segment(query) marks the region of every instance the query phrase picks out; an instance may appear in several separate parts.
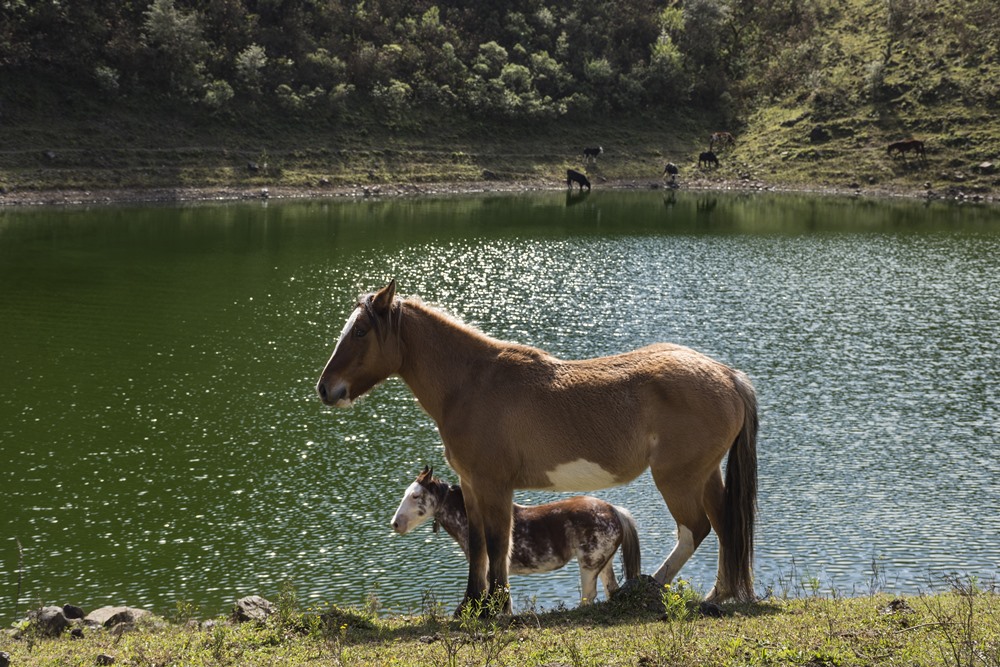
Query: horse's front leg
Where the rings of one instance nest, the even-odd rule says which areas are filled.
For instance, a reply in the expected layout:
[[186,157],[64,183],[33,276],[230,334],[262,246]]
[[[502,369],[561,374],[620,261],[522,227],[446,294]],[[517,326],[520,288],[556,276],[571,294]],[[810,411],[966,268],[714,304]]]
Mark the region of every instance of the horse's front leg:
[[513,508],[513,490],[506,489],[496,491],[487,498],[479,498],[483,510],[484,532],[488,557],[489,603],[488,613],[512,614],[512,608],[508,579],[510,555],[512,544]]
[[511,490],[483,494],[475,487],[471,487],[464,478],[462,484],[469,525],[469,577],[465,596],[456,613],[460,613],[469,604],[481,605],[480,612],[485,615],[495,612],[510,613],[511,609],[508,580],[509,557],[511,542],[513,495]]
[[464,501],[468,523],[468,552],[469,570],[467,586],[464,598],[456,610],[455,615],[459,616],[466,606],[482,599],[486,591],[487,583],[488,556],[483,529],[483,522],[480,509],[471,486],[464,478],[462,484]]

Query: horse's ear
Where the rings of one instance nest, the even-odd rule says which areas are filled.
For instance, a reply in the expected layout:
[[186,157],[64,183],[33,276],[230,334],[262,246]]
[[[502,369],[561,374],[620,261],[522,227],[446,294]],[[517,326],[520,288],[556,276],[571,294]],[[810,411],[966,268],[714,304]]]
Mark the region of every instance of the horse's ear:
[[372,306],[376,313],[383,315],[388,313],[395,297],[396,285],[395,279],[392,279],[388,285],[377,292],[372,299]]

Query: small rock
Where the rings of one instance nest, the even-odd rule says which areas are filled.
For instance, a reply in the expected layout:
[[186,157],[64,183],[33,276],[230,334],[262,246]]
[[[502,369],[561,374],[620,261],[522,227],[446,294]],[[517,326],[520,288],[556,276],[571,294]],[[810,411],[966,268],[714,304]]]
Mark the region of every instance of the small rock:
[[125,606],[106,606],[93,611],[85,617],[84,621],[87,625],[92,626],[109,628],[124,623],[133,625],[141,619],[151,615],[149,611],[137,608],[133,608]]
[[79,627],[76,627],[71,630],[71,635],[72,639],[83,639],[84,635],[83,628]]
[[721,618],[723,615],[723,610],[721,606],[712,602],[702,601],[699,606],[699,611],[701,615],[706,617]]
[[254,595],[242,598],[235,603],[231,616],[233,621],[243,623],[241,622],[254,621],[263,622],[273,611],[272,603],[260,596]]
[[996,173],[997,169],[996,165],[992,162],[987,161],[981,163],[975,167],[975,171],[981,174],[991,174]]
[[115,662],[115,657],[107,654],[99,654],[96,659],[96,663],[99,665],[113,665]]
[[10,657],[9,653],[5,652],[0,652],[0,667],[9,667],[10,663]]
[[809,138],[811,143],[819,143],[827,141],[831,138],[830,132],[822,126],[817,125],[810,131]]
[[70,623],[63,613],[62,608],[54,606],[48,606],[29,613],[27,618],[38,628],[40,633],[44,636],[55,637],[60,635]]
[[905,600],[897,598],[893,600],[879,612],[883,615],[887,615],[903,613],[908,614],[915,613],[915,611]]
[[64,616],[70,620],[79,619],[83,619],[85,616],[84,610],[77,606],[69,604],[65,604],[62,608]]

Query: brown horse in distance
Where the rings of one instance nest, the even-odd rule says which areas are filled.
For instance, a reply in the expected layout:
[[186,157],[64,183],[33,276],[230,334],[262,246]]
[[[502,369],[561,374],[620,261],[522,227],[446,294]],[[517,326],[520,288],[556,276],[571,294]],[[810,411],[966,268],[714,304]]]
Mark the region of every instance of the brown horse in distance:
[[710,137],[709,146],[709,151],[714,151],[717,145],[721,148],[735,146],[735,138],[731,133],[722,131],[713,133]]
[[887,154],[891,157],[894,152],[897,153],[905,159],[905,153],[912,152],[926,160],[924,141],[911,138],[906,140],[890,143],[887,148]]
[[[758,422],[756,394],[746,375],[691,349],[665,342],[604,358],[563,361],[539,349],[493,339],[415,298],[398,298],[394,280],[379,291],[361,296],[345,324],[316,388],[325,405],[346,407],[389,376],[399,375],[438,426],[448,463],[459,474],[469,521],[469,576],[463,605],[481,601],[486,593],[510,609],[508,572],[514,489],[589,491],[628,483],[648,468],[677,525],[677,542],[653,576],[660,583],[670,582],[714,527],[719,540],[719,570],[708,600],[753,599],[752,566],[757,484],[756,441]],[[728,459],[723,478],[722,459]]]

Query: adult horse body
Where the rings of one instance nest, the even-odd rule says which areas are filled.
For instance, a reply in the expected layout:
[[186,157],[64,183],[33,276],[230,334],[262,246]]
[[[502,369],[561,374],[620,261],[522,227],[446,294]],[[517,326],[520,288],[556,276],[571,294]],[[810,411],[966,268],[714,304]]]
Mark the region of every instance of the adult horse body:
[[[621,546],[626,580],[637,578],[640,573],[641,556],[635,520],[627,510],[589,496],[575,497],[535,506],[513,505],[513,531],[509,570],[511,574],[527,574],[555,571],[576,557],[579,565],[582,603],[587,604],[596,599],[598,577],[602,582],[608,597],[618,589],[613,560],[614,555]],[[426,521],[433,518],[435,533],[439,525],[455,540],[468,559],[468,521],[463,492],[460,485],[451,485],[435,477],[429,467],[425,468],[408,488],[390,524],[397,533],[406,534]]]
[[[400,299],[394,281],[383,289],[361,297],[345,325],[316,388],[325,404],[345,407],[390,375],[399,375],[438,426],[448,463],[460,475],[469,522],[469,576],[464,603],[481,599],[484,593],[502,596],[509,610],[508,574],[514,489],[590,491],[630,482],[648,468],[677,525],[677,543],[653,576],[660,584],[671,580],[714,527],[719,540],[718,573],[708,600],[752,599],[752,564],[757,478],[756,463],[757,401],[747,376],[689,348],[663,343],[609,357],[564,361],[536,348],[495,340],[414,298]],[[720,465],[728,453],[725,480]]]

